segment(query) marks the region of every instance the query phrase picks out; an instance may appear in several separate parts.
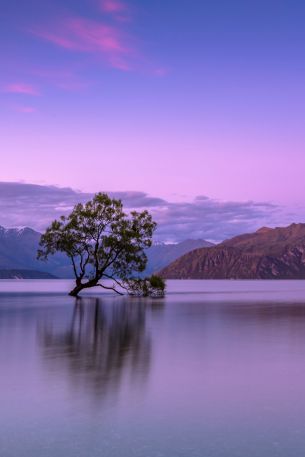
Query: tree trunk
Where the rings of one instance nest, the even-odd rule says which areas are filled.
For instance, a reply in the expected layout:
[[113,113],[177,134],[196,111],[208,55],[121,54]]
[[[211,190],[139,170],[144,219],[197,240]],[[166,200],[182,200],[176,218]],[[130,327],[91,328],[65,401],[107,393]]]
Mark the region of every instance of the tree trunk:
[[69,295],[74,297],[78,297],[79,294],[84,287],[82,286],[75,286],[69,293]]
[[98,284],[100,280],[95,278],[85,283],[81,283],[81,281],[80,280],[76,280],[76,284],[74,288],[70,291],[69,295],[74,297],[78,297],[80,292],[84,289],[85,289],[97,286],[99,285],[105,289],[112,290],[120,295],[122,295],[124,294],[118,291],[113,287],[109,287]]
[[96,286],[98,282],[98,280],[92,280],[85,283],[83,283],[76,281],[76,284],[74,288],[70,291],[69,295],[74,297],[78,297],[80,292],[84,289]]

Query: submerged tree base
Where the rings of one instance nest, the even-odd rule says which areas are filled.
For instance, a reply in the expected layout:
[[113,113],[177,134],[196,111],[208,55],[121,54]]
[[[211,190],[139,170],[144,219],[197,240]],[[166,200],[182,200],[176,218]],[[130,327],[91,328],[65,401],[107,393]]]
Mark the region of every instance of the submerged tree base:
[[69,296],[76,297],[78,297],[80,292],[81,292],[82,289],[78,290],[77,289],[76,287],[75,289],[74,289],[69,292]]
[[[92,280],[85,283],[77,284],[69,293],[70,296],[75,297],[79,297],[80,292],[85,289],[95,287],[100,287],[106,290],[110,290],[120,295],[124,295],[124,293],[120,291],[123,290],[131,296],[144,297],[155,297],[160,298],[164,297],[166,285],[164,279],[157,275],[153,275],[150,277],[144,278],[134,278],[126,280],[118,280],[114,279],[114,284],[111,286],[107,286],[98,282],[99,281]],[[121,290],[117,290],[119,286]]]

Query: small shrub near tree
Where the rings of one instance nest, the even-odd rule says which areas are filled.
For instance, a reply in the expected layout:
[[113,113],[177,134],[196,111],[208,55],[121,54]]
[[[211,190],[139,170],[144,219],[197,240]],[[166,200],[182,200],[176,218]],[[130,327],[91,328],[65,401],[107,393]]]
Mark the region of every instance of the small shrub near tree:
[[103,193],[97,193],[93,199],[84,204],[77,204],[70,215],[62,217],[51,224],[41,238],[38,259],[47,260],[49,256],[59,252],[65,253],[70,259],[75,278],[75,286],[70,292],[70,296],[78,296],[82,290],[97,286],[106,289],[112,290],[119,294],[123,294],[123,290],[132,295],[143,296],[163,296],[165,292],[165,283],[163,279],[156,275],[144,279],[136,276],[144,272],[147,262],[146,249],[152,245],[152,237],[156,227],[151,215],[146,211],[139,212],[133,211],[129,214],[124,213],[122,202]]
[[133,279],[129,282],[128,287],[129,295],[149,297],[147,296],[156,297],[163,297],[165,294],[166,285],[164,279],[157,275],[153,275],[150,277]]

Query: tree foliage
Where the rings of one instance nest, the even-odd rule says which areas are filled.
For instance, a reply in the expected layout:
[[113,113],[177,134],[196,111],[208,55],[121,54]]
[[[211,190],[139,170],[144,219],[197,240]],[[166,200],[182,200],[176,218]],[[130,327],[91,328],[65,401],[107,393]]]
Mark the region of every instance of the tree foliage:
[[[71,261],[76,281],[75,288],[69,293],[76,297],[82,289],[98,286],[118,292],[123,288],[130,291],[136,281],[135,274],[143,272],[146,266],[147,260],[145,250],[151,246],[153,233],[156,228],[156,224],[152,219],[151,215],[146,211],[139,212],[133,211],[127,215],[123,210],[123,206],[120,200],[110,198],[107,194],[97,193],[93,199],[84,204],[77,204],[69,216],[62,216],[59,220],[55,220],[41,237],[38,258],[45,259],[59,251],[65,253]],[[112,280],[111,287],[103,282],[108,279]]]
[[130,295],[141,296],[148,297],[146,296],[157,297],[163,297],[165,293],[166,284],[163,278],[157,275],[153,275],[145,278],[139,278],[133,279],[128,281],[128,289]]

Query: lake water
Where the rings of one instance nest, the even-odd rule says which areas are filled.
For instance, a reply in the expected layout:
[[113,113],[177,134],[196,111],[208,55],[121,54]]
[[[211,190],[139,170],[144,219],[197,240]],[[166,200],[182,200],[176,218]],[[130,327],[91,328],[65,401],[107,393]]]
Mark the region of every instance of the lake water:
[[0,457],[284,457],[305,457],[305,281],[168,281],[168,296],[163,300],[122,298],[105,293],[88,294],[78,301],[65,295],[70,285],[67,281],[0,281]]

